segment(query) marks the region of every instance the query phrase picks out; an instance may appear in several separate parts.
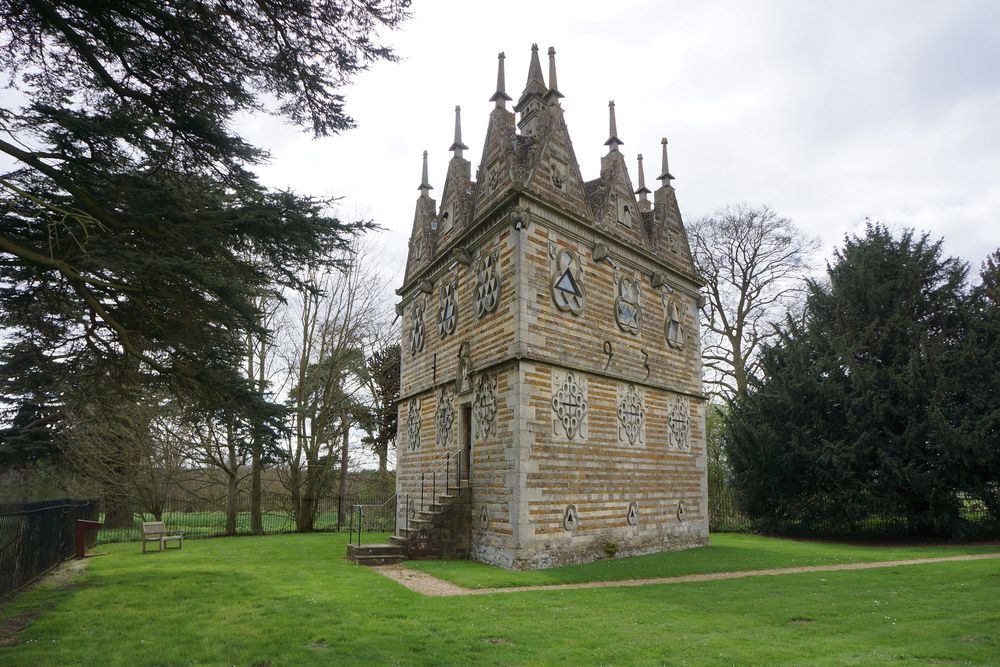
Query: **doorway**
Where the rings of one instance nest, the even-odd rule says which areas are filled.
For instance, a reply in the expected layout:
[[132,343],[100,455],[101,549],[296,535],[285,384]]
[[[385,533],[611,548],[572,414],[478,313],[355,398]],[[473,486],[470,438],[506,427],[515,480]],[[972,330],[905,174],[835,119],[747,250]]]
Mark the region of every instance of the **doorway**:
[[461,405],[461,440],[460,444],[463,461],[462,460],[463,468],[462,473],[464,479],[471,479],[472,447],[472,416],[471,403]]

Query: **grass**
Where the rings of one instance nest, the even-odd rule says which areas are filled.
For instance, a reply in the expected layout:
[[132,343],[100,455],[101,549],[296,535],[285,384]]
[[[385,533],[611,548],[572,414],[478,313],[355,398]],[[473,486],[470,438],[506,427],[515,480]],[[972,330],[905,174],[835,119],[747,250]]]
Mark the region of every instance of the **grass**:
[[711,546],[674,552],[662,553],[617,560],[604,560],[543,570],[517,572],[470,561],[411,561],[407,566],[468,588],[485,588],[638,579],[718,572],[850,563],[900,560],[977,553],[1000,552],[1000,545],[986,546],[910,546],[888,547],[859,546],[811,541],[800,541],[751,535],[719,533],[713,534]]
[[[260,667],[344,664],[509,665],[532,664],[923,664],[934,663],[995,664],[1000,651],[1000,569],[996,561],[957,562],[848,572],[812,573],[663,586],[535,592],[427,599],[343,558],[347,536],[338,533],[229,538],[189,542],[182,550],[141,556],[135,543],[104,546],[110,555],[90,559],[88,572],[70,585],[47,585],[28,591],[0,610],[7,623],[39,613],[20,633],[20,645],[0,649],[2,665],[242,665]],[[766,566],[786,565],[800,548],[825,546],[760,540],[756,545],[751,539],[742,549],[770,551]],[[755,559],[745,553],[734,563],[718,559],[716,568],[729,570]],[[856,558],[856,547],[843,547],[843,558]],[[669,555],[689,560],[696,551]]]

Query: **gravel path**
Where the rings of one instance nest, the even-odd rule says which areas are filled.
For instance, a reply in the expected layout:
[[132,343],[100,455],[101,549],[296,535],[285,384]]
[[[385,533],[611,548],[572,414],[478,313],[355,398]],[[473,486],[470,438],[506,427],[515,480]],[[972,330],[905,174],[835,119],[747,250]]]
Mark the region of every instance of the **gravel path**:
[[639,586],[710,581],[758,576],[770,576],[799,573],[873,569],[936,563],[1000,558],[1000,553],[989,553],[918,559],[797,567],[687,575],[667,577],[561,584],[502,587],[494,588],[468,589],[402,565],[380,566],[372,569],[413,591],[428,596],[442,596],[481,595],[503,593]]

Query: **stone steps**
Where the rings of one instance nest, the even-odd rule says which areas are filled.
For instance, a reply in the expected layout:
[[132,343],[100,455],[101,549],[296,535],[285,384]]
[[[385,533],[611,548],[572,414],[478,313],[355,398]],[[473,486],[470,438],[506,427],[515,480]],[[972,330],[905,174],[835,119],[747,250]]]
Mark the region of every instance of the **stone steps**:
[[404,546],[394,543],[392,544],[378,544],[348,545],[347,555],[348,559],[361,565],[374,566],[392,564],[407,560]]

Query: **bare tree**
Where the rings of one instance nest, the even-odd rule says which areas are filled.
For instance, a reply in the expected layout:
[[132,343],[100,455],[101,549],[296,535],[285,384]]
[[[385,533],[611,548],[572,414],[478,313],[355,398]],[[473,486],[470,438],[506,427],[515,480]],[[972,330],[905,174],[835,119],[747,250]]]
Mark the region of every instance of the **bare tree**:
[[340,497],[345,495],[351,426],[367,412],[365,351],[380,334],[385,281],[363,246],[355,246],[346,269],[339,272],[313,272],[308,278],[314,289],[301,292],[289,300],[289,314],[286,319],[284,353],[290,380],[289,403],[292,410],[291,434],[287,441],[287,462],[280,479],[289,492],[298,530],[312,530],[321,495],[331,487],[336,473],[340,473]]
[[752,206],[744,203],[729,206],[690,225],[688,232],[695,263],[707,283],[704,303],[703,354],[706,387],[710,395],[730,399],[746,394],[749,379],[757,374],[758,355],[762,345],[775,336],[774,327],[799,300],[811,269],[813,256],[820,246],[819,239],[806,235],[789,219],[779,215],[767,206]]
[[[283,388],[276,356],[277,344],[275,333],[279,326],[282,302],[278,296],[269,294],[255,297],[255,305],[261,315],[259,330],[248,332],[244,339],[243,372],[260,401],[271,401]],[[262,472],[268,457],[268,444],[264,430],[260,428],[253,428],[250,434],[250,463],[251,469],[250,510],[251,531],[255,534],[264,534],[262,507]]]

